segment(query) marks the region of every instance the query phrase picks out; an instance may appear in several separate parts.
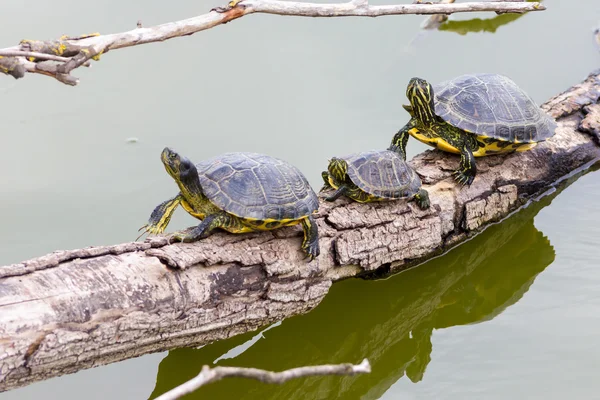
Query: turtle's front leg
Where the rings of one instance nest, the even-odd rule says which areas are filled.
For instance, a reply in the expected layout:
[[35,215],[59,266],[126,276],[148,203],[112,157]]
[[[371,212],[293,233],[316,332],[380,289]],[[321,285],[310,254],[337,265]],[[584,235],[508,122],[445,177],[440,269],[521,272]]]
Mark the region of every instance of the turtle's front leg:
[[344,195],[345,195],[348,190],[348,186],[344,184],[342,184],[332,195],[324,199],[327,201],[332,202],[336,200],[340,197]]
[[321,173],[324,183],[324,184],[320,191],[326,190],[332,188],[332,187],[329,181],[329,174],[327,171],[323,171],[322,174]]
[[393,151],[397,153],[406,161],[406,148],[409,136],[409,131],[412,126],[412,120],[408,123],[396,133],[388,150]]
[[182,199],[183,199],[180,192],[178,195],[171,199],[165,201],[157,206],[153,211],[147,223],[139,229],[144,231],[144,233],[156,234],[160,234],[166,229],[175,210],[181,203]]
[[453,174],[456,180],[463,185],[470,186],[475,178],[477,170],[474,157],[472,151],[470,147],[467,143],[463,143],[463,145],[459,148],[460,152],[461,159],[459,167]]
[[201,223],[189,232],[175,232],[168,241],[170,242],[174,241],[189,242],[193,242],[210,236],[216,228],[221,228],[227,230],[232,229],[233,231],[242,229],[243,225],[240,220],[236,217],[223,211],[221,211],[213,214],[207,215]]

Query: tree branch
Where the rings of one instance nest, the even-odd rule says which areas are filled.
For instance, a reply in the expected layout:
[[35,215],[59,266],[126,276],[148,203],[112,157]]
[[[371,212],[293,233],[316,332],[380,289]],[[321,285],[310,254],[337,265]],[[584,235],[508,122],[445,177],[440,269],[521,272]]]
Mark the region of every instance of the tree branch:
[[356,365],[351,364],[325,365],[300,367],[279,372],[275,372],[252,368],[230,367],[217,367],[212,369],[205,365],[197,376],[156,398],[155,400],[173,400],[178,399],[185,395],[193,392],[204,385],[215,382],[228,377],[240,377],[258,380],[264,383],[269,383],[280,384],[292,379],[310,376],[335,375],[348,375],[365,374],[371,372],[371,367],[368,360],[364,359],[360,364]]
[[390,15],[415,14],[439,14],[448,15],[454,13],[487,11],[501,13],[520,13],[545,10],[544,6],[537,2],[532,3],[516,1],[473,2],[453,4],[415,4],[370,6],[367,0],[354,0],[346,3],[332,4],[324,4],[274,0],[244,0],[236,6],[216,9],[197,17],[141,29],[139,22],[136,29],[125,32],[105,35],[93,34],[74,38],[65,37],[52,41],[38,41],[24,40],[18,46],[0,49],[0,71],[17,79],[22,77],[27,73],[37,73],[53,77],[63,83],[74,86],[78,83],[78,79],[70,75],[71,71],[82,65],[88,65],[90,59],[98,60],[100,55],[112,50],[149,43],[157,42],[189,35],[221,25],[248,14],[261,13],[289,16],[320,17],[374,17]]

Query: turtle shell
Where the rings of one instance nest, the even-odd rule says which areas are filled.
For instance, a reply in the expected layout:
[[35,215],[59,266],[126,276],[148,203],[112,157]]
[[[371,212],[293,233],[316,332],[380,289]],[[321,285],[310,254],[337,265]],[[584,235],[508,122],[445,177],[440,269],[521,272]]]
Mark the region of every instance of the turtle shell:
[[358,153],[343,157],[348,166],[347,173],[354,184],[367,193],[381,198],[390,199],[396,199],[415,195],[421,187],[421,181],[415,170],[402,159],[396,152],[387,150],[371,151]]
[[222,210],[242,218],[261,220],[296,220],[308,216],[318,209],[318,198],[303,174],[294,166],[282,160],[258,153],[236,152],[223,154],[201,162],[196,165],[203,191],[210,201]]
[[460,76],[433,86],[435,101],[435,111],[437,115],[450,124],[468,132],[484,137],[488,137],[514,143],[531,143],[545,140],[553,136],[557,125],[553,119],[538,107],[531,97],[507,77],[496,74],[469,74]]

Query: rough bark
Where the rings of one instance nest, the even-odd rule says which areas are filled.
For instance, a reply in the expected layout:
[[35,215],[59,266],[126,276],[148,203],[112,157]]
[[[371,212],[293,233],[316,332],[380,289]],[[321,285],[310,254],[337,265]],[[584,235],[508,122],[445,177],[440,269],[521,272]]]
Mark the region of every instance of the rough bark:
[[300,250],[301,232],[298,226],[269,232],[238,235],[219,233],[199,242],[167,245],[164,237],[149,238],[145,242],[58,252],[18,264],[0,267],[0,391],[43,379],[152,352],[184,346],[195,346],[235,335],[314,308],[323,298],[334,280],[384,271],[394,272],[416,264],[450,249],[521,207],[530,199],[551,188],[556,181],[600,157],[600,149],[592,139],[598,132],[597,102],[600,95],[600,70],[580,84],[545,103],[542,107],[559,121],[556,136],[527,152],[506,156],[494,156],[478,159],[478,174],[472,186],[461,188],[453,180],[450,172],[457,168],[458,157],[435,151],[426,151],[411,161],[422,177],[430,194],[432,207],[424,212],[411,202],[400,201],[376,204],[359,204],[343,200],[332,203],[322,202],[317,218],[320,234],[321,256],[308,264]]
[[161,41],[189,35],[221,25],[249,14],[262,13],[286,16],[321,17],[372,17],[408,14],[448,14],[464,12],[490,11],[500,13],[520,13],[545,10],[544,6],[537,2],[512,1],[472,2],[456,4],[443,4],[369,5],[367,0],[353,0],[346,3],[329,4],[271,0],[244,0],[233,9],[221,8],[210,12],[196,17],[143,29],[139,21],[136,29],[126,32],[103,35],[95,34],[72,37],[64,36],[57,40],[46,41],[34,40],[23,40],[18,46],[0,49],[0,71],[17,79],[24,77],[26,73],[36,73],[52,77],[65,84],[73,86],[78,84],[78,79],[71,75],[71,71],[81,66],[89,66],[90,60],[98,60],[100,56],[111,50]]

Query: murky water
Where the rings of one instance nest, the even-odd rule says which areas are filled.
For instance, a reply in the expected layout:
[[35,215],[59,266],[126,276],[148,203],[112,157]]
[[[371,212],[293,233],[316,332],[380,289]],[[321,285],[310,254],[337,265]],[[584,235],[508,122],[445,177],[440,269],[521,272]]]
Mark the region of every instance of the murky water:
[[[0,162],[0,210],[4,220],[0,232],[0,266],[56,250],[131,241],[155,205],[177,191],[158,158],[166,144],[197,160],[231,150],[258,151],[286,159],[298,166],[318,189],[321,172],[330,156],[387,146],[394,132],[407,120],[403,109],[405,85],[413,75],[437,81],[468,72],[498,72],[510,76],[540,103],[584,78],[600,61],[591,33],[600,20],[598,0],[545,0],[548,10],[521,16],[484,14],[454,16],[444,30],[415,38],[423,16],[317,19],[254,15],[187,38],[111,52],[89,70],[76,71],[82,82],[75,89],[35,75],[19,81],[0,76],[3,152]],[[356,362],[367,356],[373,364],[372,375],[350,378],[313,378],[276,386],[238,380],[208,386],[191,398],[382,398],[386,399],[595,398],[599,390],[600,273],[596,243],[600,233],[600,177],[596,171],[582,177],[558,195],[524,211],[442,257],[384,281],[349,280],[335,285],[322,304],[308,315],[291,318],[261,334],[251,333],[197,349],[184,349],[147,356],[35,384],[0,395],[0,399],[53,398],[146,398],[155,396],[195,375],[203,364],[252,366],[275,370],[313,363]],[[132,29],[140,18],[146,26],[197,15],[219,3],[184,0],[170,4],[155,0],[139,3],[102,0],[91,2],[33,0],[0,3],[1,48],[25,38],[45,38],[96,31],[107,33]],[[187,214],[178,211],[169,228],[175,230],[195,223]],[[409,143],[409,157],[426,148],[414,140]]]

